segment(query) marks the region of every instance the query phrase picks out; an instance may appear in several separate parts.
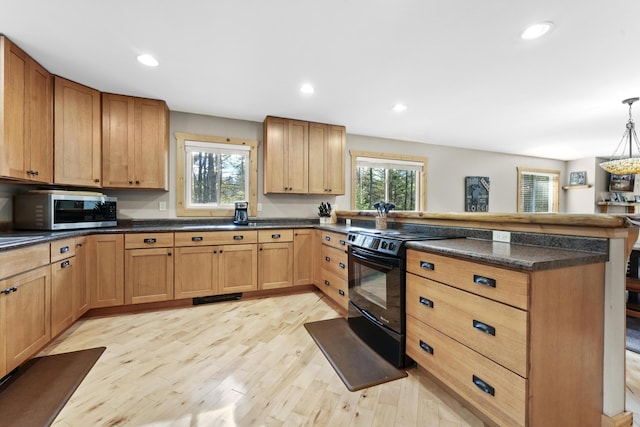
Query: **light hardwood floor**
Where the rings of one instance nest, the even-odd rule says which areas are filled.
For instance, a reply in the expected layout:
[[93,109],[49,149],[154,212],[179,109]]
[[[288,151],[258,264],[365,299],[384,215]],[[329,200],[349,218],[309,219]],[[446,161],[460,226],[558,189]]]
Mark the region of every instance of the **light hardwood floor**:
[[633,412],[633,427],[640,427],[640,354],[626,350],[626,410]]
[[310,292],[293,295],[218,303],[193,307],[103,318],[82,319],[42,351],[43,355],[106,345],[106,350],[56,419],[53,427],[104,426],[327,426],[484,426],[482,422],[430,380],[421,368],[410,369],[406,378],[355,392],[348,391],[302,325],[306,322],[338,317],[338,313],[322,300],[322,294]]

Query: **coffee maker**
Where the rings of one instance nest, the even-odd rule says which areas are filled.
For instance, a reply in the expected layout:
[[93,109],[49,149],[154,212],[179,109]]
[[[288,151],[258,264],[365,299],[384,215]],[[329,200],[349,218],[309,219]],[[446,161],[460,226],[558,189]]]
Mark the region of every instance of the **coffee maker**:
[[235,204],[235,210],[233,223],[237,225],[248,225],[249,220],[248,217],[248,201],[236,201]]

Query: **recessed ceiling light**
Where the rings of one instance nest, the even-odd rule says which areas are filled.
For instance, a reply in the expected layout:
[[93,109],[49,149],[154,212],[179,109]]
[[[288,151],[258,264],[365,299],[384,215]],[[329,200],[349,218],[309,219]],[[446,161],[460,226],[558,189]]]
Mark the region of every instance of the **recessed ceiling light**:
[[544,35],[552,28],[553,24],[552,22],[541,22],[530,26],[522,33],[521,38],[528,40],[536,39]]
[[147,66],[154,67],[158,66],[160,64],[159,63],[152,55],[148,54],[138,55],[137,59],[139,62]]
[[399,104],[395,104],[392,108],[393,111],[398,112],[405,112],[403,111],[407,110],[407,106],[403,104],[397,103]]
[[314,92],[314,88],[312,85],[308,84],[303,84],[300,88],[300,92],[304,94],[313,94]]

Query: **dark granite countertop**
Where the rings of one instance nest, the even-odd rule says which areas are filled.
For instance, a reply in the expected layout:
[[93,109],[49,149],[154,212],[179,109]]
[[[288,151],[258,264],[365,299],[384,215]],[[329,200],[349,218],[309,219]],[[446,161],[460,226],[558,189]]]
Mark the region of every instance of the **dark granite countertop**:
[[0,233],[0,251],[10,250],[42,243],[46,243],[61,239],[82,236],[92,234],[133,233],[180,232],[203,231],[238,231],[268,229],[317,228],[329,231],[344,233],[357,228],[348,226],[344,224],[320,224],[315,220],[299,219],[295,220],[286,220],[260,221],[250,222],[250,225],[235,225],[228,222],[222,222],[214,220],[204,221],[181,221],[165,220],[123,221],[113,227],[56,231],[26,231],[14,230]]
[[517,270],[536,271],[590,264],[608,261],[608,254],[599,252],[589,252],[555,248],[507,243],[467,238],[460,239],[434,240],[407,243],[407,247],[412,249],[469,260]]

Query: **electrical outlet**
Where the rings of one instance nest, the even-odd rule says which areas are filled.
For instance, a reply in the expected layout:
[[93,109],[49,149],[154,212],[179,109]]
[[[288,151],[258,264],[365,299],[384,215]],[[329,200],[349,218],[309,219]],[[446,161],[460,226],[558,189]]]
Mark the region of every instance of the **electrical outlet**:
[[166,202],[162,201],[160,201],[158,207],[159,211],[166,211],[167,207]]
[[347,218],[345,221],[347,226],[350,226],[351,224],[351,219]]
[[493,241],[503,242],[510,243],[510,232],[506,231],[493,230]]
[[257,206],[257,211],[260,212],[262,211],[262,203],[258,203]]

